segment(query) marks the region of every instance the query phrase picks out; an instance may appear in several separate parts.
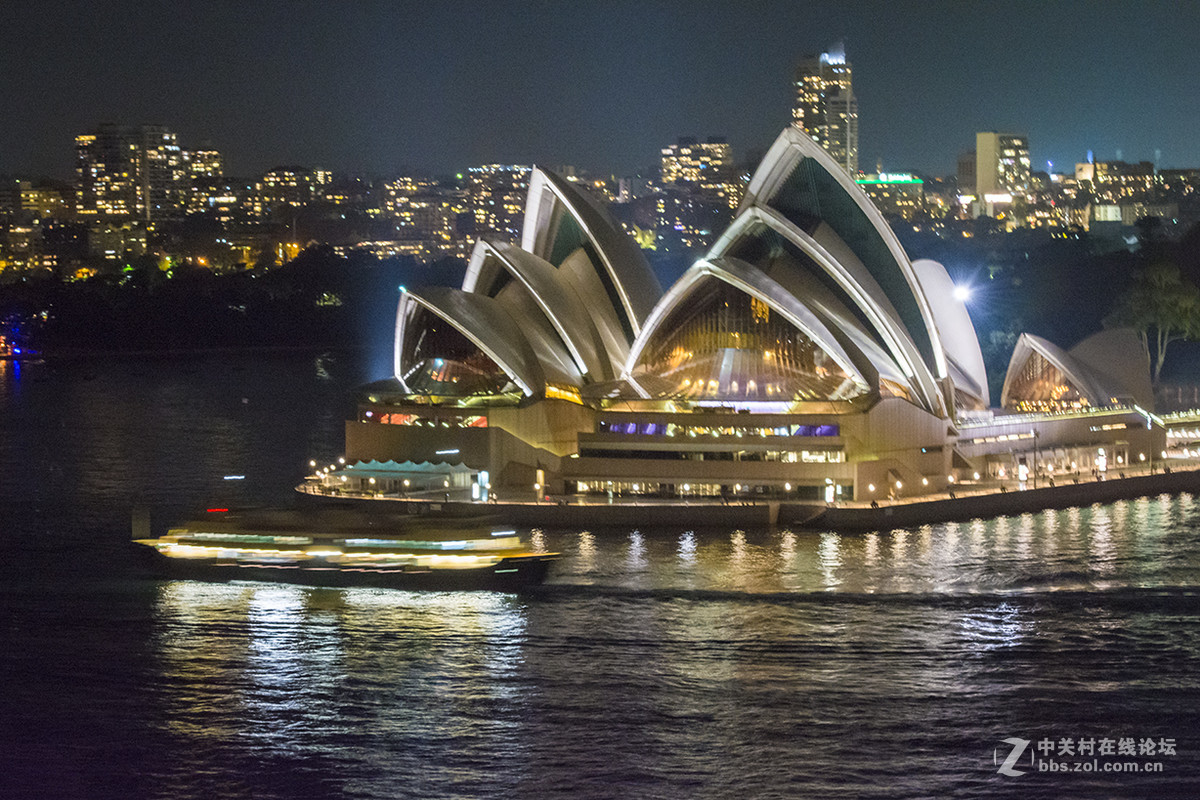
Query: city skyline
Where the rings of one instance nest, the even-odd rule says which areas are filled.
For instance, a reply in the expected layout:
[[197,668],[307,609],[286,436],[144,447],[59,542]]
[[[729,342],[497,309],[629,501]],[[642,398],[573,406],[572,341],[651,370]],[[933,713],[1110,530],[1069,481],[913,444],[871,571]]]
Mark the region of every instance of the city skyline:
[[570,15],[545,2],[502,3],[483,8],[361,3],[349,11],[329,5],[220,4],[193,10],[187,18],[166,18],[147,3],[92,3],[86,16],[75,6],[14,8],[0,38],[0,58],[10,79],[0,91],[7,112],[0,120],[0,173],[71,177],[73,138],[100,122],[164,124],[192,144],[221,149],[230,175],[257,175],[275,165],[295,163],[347,172],[454,172],[478,163],[536,163],[626,174],[654,166],[661,147],[682,135],[725,136],[739,159],[764,148],[791,114],[794,69],[801,58],[844,39],[860,108],[860,166],[948,174],[979,130],[1006,130],[1028,136],[1035,171],[1050,161],[1066,172],[1093,150],[1097,159],[1149,160],[1166,167],[1200,164],[1200,145],[1190,134],[1200,120],[1188,34],[1200,10],[1161,3],[1096,6],[1084,3],[966,8],[959,4],[856,4],[853,8],[797,7],[780,3],[573,6]]

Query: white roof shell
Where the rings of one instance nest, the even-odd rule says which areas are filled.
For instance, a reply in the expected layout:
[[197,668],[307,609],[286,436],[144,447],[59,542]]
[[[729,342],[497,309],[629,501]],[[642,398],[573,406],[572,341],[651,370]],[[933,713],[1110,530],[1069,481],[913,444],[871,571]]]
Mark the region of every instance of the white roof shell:
[[603,342],[586,305],[572,286],[561,279],[559,270],[547,261],[512,244],[480,240],[473,250],[462,286],[464,292],[494,296],[499,290],[500,279],[506,271],[522,285],[539,307],[570,354],[579,373],[600,380],[610,380],[616,375],[610,359],[606,355]]
[[919,259],[911,262],[925,297],[930,305],[945,354],[950,377],[955,387],[977,399],[984,408],[990,405],[989,388],[983,359],[977,336],[965,304],[955,297],[955,285],[943,265],[930,259]]
[[1001,395],[1001,405],[1007,408],[1012,400],[1013,383],[1029,357],[1036,353],[1060,370],[1091,405],[1100,407],[1111,405],[1113,399],[1134,402],[1149,410],[1153,410],[1153,391],[1150,380],[1149,359],[1146,350],[1136,332],[1124,329],[1115,329],[1098,333],[1082,341],[1068,352],[1041,337],[1026,333],[1019,337],[1010,361]]
[[[950,374],[932,309],[909,259],[888,225],[869,198],[819,145],[797,128],[789,127],[778,137],[751,180],[736,221],[711,248],[710,257],[732,254],[751,221],[760,221],[788,239],[835,281],[840,289],[868,319],[892,359],[898,371],[920,405],[942,417],[946,412],[938,380]],[[810,231],[805,230],[780,207],[781,195],[796,170],[803,165],[817,169],[824,178],[824,188],[832,190],[842,204],[841,211],[858,215],[862,234],[885,248],[887,255],[868,257],[861,241],[847,243],[824,216],[814,219]],[[897,301],[912,309],[907,318],[896,308]]]
[[592,265],[595,270],[602,271],[601,282],[612,287],[622,322],[633,335],[627,336],[627,346],[640,331],[643,323],[662,294],[662,289],[637,245],[604,210],[585,192],[568,181],[546,170],[535,168],[531,177],[522,237],[522,249],[549,261],[555,243],[554,237],[557,232],[556,214],[567,213],[575,220],[602,263]]

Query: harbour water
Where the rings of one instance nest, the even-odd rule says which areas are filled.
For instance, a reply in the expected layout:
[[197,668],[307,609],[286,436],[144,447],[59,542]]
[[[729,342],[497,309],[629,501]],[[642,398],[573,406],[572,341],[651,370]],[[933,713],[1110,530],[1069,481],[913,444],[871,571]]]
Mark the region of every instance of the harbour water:
[[288,504],[309,459],[337,456],[352,385],[375,376],[349,355],[253,354],[0,364],[0,677],[0,798],[261,798],[1196,797],[1200,782],[1200,497],[1165,496],[1034,515],[854,535],[780,530],[541,530],[534,543],[565,554],[548,586],[533,595],[438,594],[161,580],[148,570],[129,541],[129,508],[143,501],[161,523],[219,503]]

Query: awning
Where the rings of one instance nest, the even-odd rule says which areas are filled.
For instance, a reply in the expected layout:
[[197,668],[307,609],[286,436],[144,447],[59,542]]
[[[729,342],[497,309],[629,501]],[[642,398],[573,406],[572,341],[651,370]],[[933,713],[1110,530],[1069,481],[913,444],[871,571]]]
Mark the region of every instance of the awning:
[[391,460],[384,462],[373,460],[365,462],[361,461],[346,466],[338,473],[347,477],[402,480],[406,478],[454,475],[458,475],[477,472],[461,463],[410,462],[412,461],[398,462]]

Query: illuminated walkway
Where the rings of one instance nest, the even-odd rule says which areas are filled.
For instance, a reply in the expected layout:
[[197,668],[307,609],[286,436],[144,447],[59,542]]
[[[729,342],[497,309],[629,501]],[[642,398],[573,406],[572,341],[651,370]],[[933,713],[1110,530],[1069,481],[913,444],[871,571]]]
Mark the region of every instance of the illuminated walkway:
[[1048,486],[1040,478],[1038,486],[1009,483],[964,484],[955,492],[904,498],[827,504],[779,499],[723,501],[719,498],[680,499],[566,496],[537,501],[530,490],[525,497],[504,496],[491,502],[472,501],[467,490],[409,492],[407,496],[345,492],[330,493],[308,483],[296,488],[312,502],[339,501],[370,505],[382,503],[395,510],[397,503],[413,515],[457,517],[494,517],[513,524],[552,527],[698,527],[734,525],[757,526],[778,525],[794,527],[841,530],[869,530],[1026,513],[1163,494],[1200,491],[1200,470],[1194,461],[1177,460],[1165,472],[1155,468],[1111,474],[1098,481],[1089,475]]

